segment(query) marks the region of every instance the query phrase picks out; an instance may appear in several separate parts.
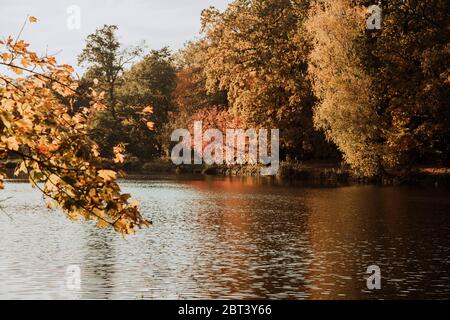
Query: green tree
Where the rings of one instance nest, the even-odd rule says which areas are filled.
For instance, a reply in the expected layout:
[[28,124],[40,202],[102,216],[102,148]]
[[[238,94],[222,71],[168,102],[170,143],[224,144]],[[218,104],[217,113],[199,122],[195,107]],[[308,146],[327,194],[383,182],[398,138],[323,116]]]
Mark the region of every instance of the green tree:
[[[161,147],[168,139],[165,134],[165,127],[169,120],[169,113],[174,111],[174,104],[172,95],[176,85],[176,71],[172,55],[168,48],[164,48],[160,50],[153,50],[140,61],[132,66],[130,70],[126,72],[123,77],[123,84],[118,91],[120,103],[121,123],[123,130],[126,134],[127,150],[136,156],[146,159],[161,156]],[[152,113],[150,117],[142,117],[143,110],[151,105]]]
[[95,84],[95,89],[99,92],[104,92],[107,106],[106,110],[99,111],[91,126],[91,135],[102,147],[102,154],[110,156],[113,146],[117,145],[122,139],[123,135],[120,124],[121,121],[118,108],[117,89],[121,82],[121,77],[126,66],[136,59],[142,52],[142,46],[123,49],[121,44],[118,39],[117,34],[118,27],[114,25],[106,25],[97,29],[95,33],[89,35],[86,40],[86,45],[78,58],[79,64],[88,68],[84,77],[84,81]]

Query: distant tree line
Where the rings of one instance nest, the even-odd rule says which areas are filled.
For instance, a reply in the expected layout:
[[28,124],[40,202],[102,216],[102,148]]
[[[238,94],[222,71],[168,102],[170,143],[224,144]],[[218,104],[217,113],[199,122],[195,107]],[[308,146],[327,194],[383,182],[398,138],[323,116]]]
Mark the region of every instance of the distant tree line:
[[107,107],[98,112],[90,124],[90,135],[100,145],[102,155],[110,156],[117,145],[123,142],[129,155],[144,160],[167,156],[170,152],[170,132],[176,128],[190,128],[194,120],[202,120],[210,127],[225,128],[229,126],[279,128],[281,135],[280,147],[283,159],[345,161],[356,172],[364,176],[374,176],[390,169],[408,169],[418,164],[449,165],[450,146],[449,69],[449,6],[446,0],[394,0],[381,2],[382,26],[380,30],[367,30],[367,8],[373,2],[358,0],[234,0],[223,13],[214,8],[205,9],[201,14],[202,36],[199,40],[187,43],[183,49],[173,55],[167,47],[144,55],[142,46],[124,49],[117,39],[117,26],[104,26],[88,37],[86,45],[78,59],[87,69],[78,88],[80,98],[73,104],[73,113],[89,103],[88,94],[93,88],[98,92],[103,91]]

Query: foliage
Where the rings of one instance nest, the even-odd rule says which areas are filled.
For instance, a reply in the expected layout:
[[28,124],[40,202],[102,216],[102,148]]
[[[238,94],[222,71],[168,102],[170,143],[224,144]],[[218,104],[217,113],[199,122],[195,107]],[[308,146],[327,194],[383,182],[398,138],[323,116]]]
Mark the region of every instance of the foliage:
[[196,110],[206,108],[213,106],[228,106],[227,93],[225,90],[217,90],[213,92],[208,91],[206,86],[207,76],[205,69],[208,57],[207,53],[208,49],[208,43],[203,39],[196,42],[190,42],[181,50],[177,54],[175,58],[178,69],[177,78],[177,84],[174,93],[174,99],[180,111],[186,111],[190,116]]
[[382,5],[383,15],[382,30],[369,32],[365,27],[366,16],[365,1],[340,0],[336,1],[316,1],[310,12],[307,28],[312,37],[313,48],[309,60],[309,72],[314,84],[314,92],[320,100],[315,109],[315,126],[324,130],[328,138],[334,142],[344,154],[344,158],[361,175],[372,176],[395,167],[408,168],[422,161],[448,163],[449,119],[448,99],[449,95],[449,43],[448,7],[441,0],[417,1],[391,1]]
[[314,139],[321,134],[314,132],[312,121],[312,108],[315,101],[307,75],[307,55],[309,51],[309,44],[302,31],[304,22],[310,1],[272,0],[237,0],[232,2],[223,13],[213,8],[202,11],[202,22],[205,40],[208,44],[205,62],[205,72],[207,76],[206,86],[211,93],[221,89],[227,92],[231,110],[251,126],[281,128],[281,147],[287,154],[303,157],[313,150],[312,140],[319,144],[321,139]]
[[[148,224],[128,194],[122,194],[115,180],[121,173],[102,167],[101,156],[110,156],[115,164],[125,162],[125,151],[142,159],[157,157],[170,152],[170,130],[177,128],[192,128],[194,121],[202,120],[204,130],[254,127],[279,128],[281,132],[281,148],[286,156],[305,158],[333,157],[333,143],[340,151],[344,159],[361,176],[375,176],[394,168],[409,168],[416,164],[429,163],[449,164],[450,116],[448,104],[450,75],[449,8],[445,0],[395,0],[381,3],[383,17],[382,30],[368,31],[366,25],[368,0],[234,0],[223,13],[211,7],[202,12],[203,39],[189,43],[174,56],[167,48],[154,50],[136,62],[143,50],[139,47],[124,49],[118,40],[116,26],[104,26],[88,37],[78,61],[88,68],[80,82],[72,78],[73,69],[67,65],[58,65],[52,56],[41,57],[29,50],[26,41],[9,37],[0,43],[0,65],[8,70],[0,75],[0,159],[5,160],[12,158],[21,160],[16,172],[26,174],[32,184],[48,197],[50,206],[59,206],[72,219],[93,219],[102,227],[111,226],[125,235]],[[0,173],[0,184],[2,188],[5,175]]]
[[387,2],[383,7],[384,18],[382,31],[374,34],[369,38],[372,44],[370,71],[374,79],[374,89],[377,112],[383,116],[383,122],[379,124],[386,132],[386,154],[384,160],[387,167],[398,166],[406,167],[423,162],[439,164],[448,164],[450,159],[450,111],[449,107],[450,87],[450,26],[449,22],[450,8],[447,1],[439,0],[416,0],[404,1],[397,0]]
[[[102,117],[114,117],[110,112],[98,114],[97,121],[93,126],[96,138],[108,152],[120,141],[126,141],[133,154],[146,158],[170,153],[169,132],[176,128],[190,128],[193,121],[203,116],[206,124],[209,116],[215,114],[217,126],[237,118],[243,127],[272,127],[281,129],[281,156],[305,159],[338,159],[335,144],[345,160],[361,176],[375,176],[395,168],[407,169],[422,163],[449,165],[450,118],[448,105],[449,89],[449,9],[444,0],[395,0],[381,3],[383,21],[381,30],[370,31],[366,29],[367,7],[372,2],[363,0],[234,0],[223,13],[212,7],[202,11],[202,39],[189,43],[172,58],[167,51],[149,63],[149,55],[123,76],[109,77],[102,71],[99,89],[105,90],[110,105],[122,111],[114,126],[111,119],[101,122]],[[83,60],[114,62],[106,65],[112,70],[124,70],[113,66],[120,65],[120,46],[114,34],[117,28],[105,26],[98,36],[89,38],[90,42],[102,43],[108,50],[86,46]],[[146,104],[153,105],[155,112],[151,121],[154,132],[145,132],[145,122],[139,113]],[[88,81],[77,90],[88,89],[98,70],[99,64],[92,66],[85,77]],[[113,77],[117,83],[113,90],[107,85]],[[87,102],[74,103],[75,110]],[[99,60],[98,50],[107,59]],[[177,69],[174,81],[173,64]]]
[[[126,133],[127,150],[134,155],[146,159],[161,156],[161,147],[167,138],[164,130],[166,125],[169,120],[169,113],[174,111],[174,105],[172,95],[176,85],[176,72],[172,56],[167,47],[160,50],[153,50],[140,61],[132,66],[130,70],[126,72],[123,77],[123,83],[118,90],[120,109],[121,126]],[[151,114],[151,117],[143,117],[143,116]]]
[[107,107],[96,113],[90,124],[90,135],[101,147],[101,154],[105,156],[112,156],[112,147],[121,142],[124,132],[121,127],[121,118],[119,102],[117,96],[117,91],[122,82],[122,75],[126,66],[138,57],[143,51],[142,46],[131,48],[122,49],[122,46],[118,39],[117,34],[118,27],[114,25],[105,25],[88,36],[86,40],[86,45],[78,59],[80,64],[88,68],[83,80],[87,83],[93,85],[98,92],[104,92]]
[[311,9],[306,27],[313,37],[312,43],[313,47],[309,57],[309,72],[314,84],[314,91],[319,101],[315,108],[314,121],[317,128],[324,130],[327,137],[337,145],[344,155],[344,159],[363,175],[373,175],[379,172],[381,152],[380,146],[381,134],[378,124],[380,120],[371,99],[371,92],[372,80],[364,66],[364,56],[360,54],[365,50],[364,34],[365,24],[365,12],[360,8],[353,7],[350,0],[329,1],[325,0],[317,2]]
[[[15,174],[25,173],[33,186],[42,191],[49,200],[48,205],[62,208],[70,219],[83,218],[96,221],[99,227],[112,227],[117,231],[124,234],[134,233],[136,227],[141,227],[150,224],[141,215],[137,207],[138,203],[135,199],[129,203],[130,195],[122,194],[116,180],[118,173],[101,167],[99,156],[99,147],[87,136],[87,124],[92,114],[106,107],[101,102],[101,96],[93,90],[91,98],[93,104],[88,108],[84,108],[78,112],[72,112],[71,108],[61,102],[58,96],[62,97],[68,101],[70,106],[74,101],[78,84],[71,75],[73,68],[67,65],[57,65],[55,57],[49,56],[40,57],[28,49],[29,44],[18,38],[8,37],[5,42],[1,41],[0,65],[16,74],[14,78],[0,73],[0,157],[4,160],[14,156],[21,159]],[[115,161],[121,161],[123,149],[119,146],[115,150],[116,154]],[[0,178],[1,187],[5,176],[1,173]]]

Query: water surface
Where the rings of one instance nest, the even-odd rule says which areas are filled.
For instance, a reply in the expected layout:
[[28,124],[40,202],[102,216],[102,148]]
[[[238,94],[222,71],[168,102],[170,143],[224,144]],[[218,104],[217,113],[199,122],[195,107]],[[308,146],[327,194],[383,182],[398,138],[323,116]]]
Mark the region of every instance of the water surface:
[[[141,200],[142,211],[154,222],[154,226],[124,240],[111,230],[100,230],[88,223],[70,222],[59,211],[45,209],[41,194],[24,183],[8,182],[0,195],[2,209],[0,213],[0,298],[75,299],[198,299],[202,298],[243,299],[358,299],[391,298],[450,298],[450,200],[448,190],[361,186],[325,189],[287,186],[253,178],[214,178],[185,180],[121,181],[122,188]],[[379,265],[382,275],[382,290],[371,291],[366,288],[366,268],[371,265]],[[77,264],[81,270],[81,290],[69,290],[66,285],[66,267]]]

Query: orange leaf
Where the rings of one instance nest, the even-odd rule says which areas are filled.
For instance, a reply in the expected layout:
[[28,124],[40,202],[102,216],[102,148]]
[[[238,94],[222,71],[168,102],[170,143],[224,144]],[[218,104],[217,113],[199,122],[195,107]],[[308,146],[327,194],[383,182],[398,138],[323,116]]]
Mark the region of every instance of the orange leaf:
[[45,144],[41,144],[37,146],[37,149],[38,153],[45,154],[47,154],[49,150],[48,146],[44,145]]
[[31,64],[27,59],[23,58],[21,61],[21,64],[25,67],[30,66]]
[[5,62],[9,59],[10,55],[11,54],[5,53],[3,53],[0,55],[3,61],[4,62]]
[[147,127],[149,130],[153,130],[154,128],[154,122],[149,121],[149,122],[146,123]]

